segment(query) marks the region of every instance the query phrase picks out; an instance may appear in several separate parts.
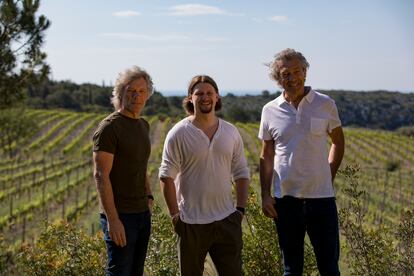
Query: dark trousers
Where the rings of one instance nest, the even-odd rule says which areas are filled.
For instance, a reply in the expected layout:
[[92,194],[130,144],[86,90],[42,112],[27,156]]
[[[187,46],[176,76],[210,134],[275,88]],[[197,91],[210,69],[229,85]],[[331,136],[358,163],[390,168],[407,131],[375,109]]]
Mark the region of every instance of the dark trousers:
[[100,219],[104,235],[104,239],[106,243],[108,259],[106,270],[106,276],[118,275],[117,276],[143,275],[144,267],[151,227],[151,215],[149,211],[141,213],[135,214],[119,214],[119,217],[124,226],[126,237],[126,247],[120,247],[115,245],[115,244],[110,238],[108,230],[108,224],[106,216],[103,214],[100,215]]
[[219,274],[219,275],[232,276],[237,276],[242,275],[242,263],[241,259],[242,241],[242,232],[241,225],[242,215],[237,211],[220,221],[216,221],[208,224],[187,224],[178,219],[175,230],[179,237],[178,246],[181,276],[195,276],[203,274],[204,266],[204,262],[208,252]]
[[302,275],[304,258],[304,242],[305,232],[308,234],[316,257],[318,269],[321,275],[340,275],[338,264],[340,247],[339,242],[339,236],[338,217],[336,203],[334,198],[302,199],[296,198],[290,196],[286,196],[280,199],[276,198],[276,202],[275,206],[278,216],[275,221],[279,238],[279,244],[282,252],[284,267],[284,275]]

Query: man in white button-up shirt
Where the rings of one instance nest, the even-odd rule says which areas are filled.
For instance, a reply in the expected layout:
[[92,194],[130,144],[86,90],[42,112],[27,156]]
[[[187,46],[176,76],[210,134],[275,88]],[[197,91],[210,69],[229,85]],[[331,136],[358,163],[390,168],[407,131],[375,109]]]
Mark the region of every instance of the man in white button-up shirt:
[[[339,239],[338,220],[333,183],[334,178],[342,160],[344,152],[344,137],[335,103],[332,99],[305,86],[306,75],[309,64],[302,54],[292,49],[286,49],[276,55],[274,60],[270,63],[271,77],[284,89],[280,96],[265,105],[262,112],[259,137],[263,141],[260,162],[260,175],[262,198],[262,207],[265,215],[275,220],[279,238],[279,242],[283,257],[285,275],[301,275],[303,271],[304,237],[306,232],[313,246],[320,275],[339,275],[338,263],[339,259]],[[327,140],[329,135],[332,142],[328,153]],[[273,198],[270,192],[273,183]]]
[[[159,172],[163,193],[176,231],[179,237],[179,255],[181,275],[203,275],[205,256],[209,253],[220,275],[242,275],[241,255],[242,243],[242,231],[241,226],[248,194],[249,174],[243,148],[243,142],[237,128],[231,124],[217,117],[214,113],[222,107],[217,85],[213,79],[207,76],[201,75],[193,78],[190,83],[187,96],[183,104],[189,116],[179,122],[169,131],[164,144],[162,162]],[[235,207],[232,194],[232,179],[235,183],[236,199]]]

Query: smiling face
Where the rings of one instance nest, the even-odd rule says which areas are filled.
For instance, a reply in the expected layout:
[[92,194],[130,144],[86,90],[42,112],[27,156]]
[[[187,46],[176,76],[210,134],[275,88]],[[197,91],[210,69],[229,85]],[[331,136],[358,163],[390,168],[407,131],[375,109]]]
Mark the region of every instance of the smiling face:
[[194,86],[193,92],[191,96],[191,102],[193,103],[194,107],[194,112],[195,114],[200,113],[206,114],[210,113],[215,110],[215,107],[217,102],[219,98],[219,96],[217,92],[211,84],[207,83],[199,83]]
[[144,78],[141,77],[132,81],[130,84],[125,87],[125,90],[122,96],[121,111],[124,110],[137,116],[141,114],[142,109],[143,109],[148,98],[149,93],[147,83]]
[[284,88],[285,92],[291,95],[298,95],[303,93],[304,89],[305,82],[306,76],[306,71],[303,66],[300,60],[296,58],[292,59],[278,61],[279,75],[279,81],[280,85]]

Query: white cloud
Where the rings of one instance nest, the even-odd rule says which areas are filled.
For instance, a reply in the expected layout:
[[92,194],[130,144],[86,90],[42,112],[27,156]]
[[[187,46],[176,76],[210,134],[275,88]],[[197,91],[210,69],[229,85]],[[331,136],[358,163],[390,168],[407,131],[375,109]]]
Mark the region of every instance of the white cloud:
[[210,42],[224,42],[228,41],[228,38],[222,37],[208,37],[204,38],[205,41]]
[[275,15],[277,16],[273,16],[268,19],[271,21],[280,22],[287,21],[288,19],[288,17],[283,15]]
[[128,10],[124,11],[121,11],[115,12],[114,11],[113,16],[120,17],[132,17],[141,15],[142,14],[136,11]]
[[170,8],[169,7],[170,12],[169,15],[178,16],[188,16],[207,15],[243,15],[241,14],[232,14],[225,11],[217,7],[199,4],[185,4],[183,5],[177,5]]
[[253,21],[257,23],[262,23],[264,20],[260,18],[255,17],[251,19],[253,20]]
[[134,41],[139,41],[160,42],[173,41],[186,42],[191,41],[191,38],[187,36],[174,34],[152,35],[141,34],[133,33],[104,33],[100,36],[125,40]]

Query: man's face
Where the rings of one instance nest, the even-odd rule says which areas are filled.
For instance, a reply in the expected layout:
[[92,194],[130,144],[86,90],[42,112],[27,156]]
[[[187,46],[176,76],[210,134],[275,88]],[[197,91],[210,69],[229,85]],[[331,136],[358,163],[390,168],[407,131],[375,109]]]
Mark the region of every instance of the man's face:
[[287,93],[292,94],[299,94],[303,92],[306,77],[306,73],[303,67],[301,62],[297,59],[293,59],[289,60],[278,61],[280,70],[279,69],[280,83],[281,85]]
[[127,85],[122,98],[122,108],[127,110],[132,113],[139,115],[144,107],[146,102],[148,98],[148,89],[147,84],[144,78],[140,78],[133,81],[128,85]]
[[198,83],[198,84],[194,86],[193,92],[191,96],[191,101],[193,104],[195,113],[199,112],[202,113],[207,114],[213,111],[217,102],[219,98],[218,94],[212,85],[208,83]]

